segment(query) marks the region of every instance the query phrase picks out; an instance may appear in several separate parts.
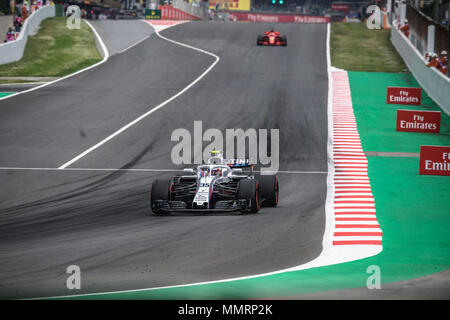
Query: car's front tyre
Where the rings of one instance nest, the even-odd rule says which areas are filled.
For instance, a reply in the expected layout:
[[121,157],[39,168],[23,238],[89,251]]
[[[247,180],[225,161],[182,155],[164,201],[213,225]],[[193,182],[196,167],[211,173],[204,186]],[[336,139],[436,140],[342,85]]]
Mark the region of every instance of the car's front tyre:
[[153,181],[151,191],[150,200],[151,208],[152,212],[156,215],[167,215],[168,213],[164,211],[157,207],[156,202],[158,200],[166,200],[166,201],[170,200],[170,196],[171,182],[169,179],[157,179]]
[[258,36],[257,39],[257,46],[259,46],[263,44],[263,37],[262,36]]
[[248,211],[252,213],[257,213],[260,209],[259,185],[258,181],[254,179],[241,179],[238,184],[237,199],[243,199],[250,200],[250,205]]

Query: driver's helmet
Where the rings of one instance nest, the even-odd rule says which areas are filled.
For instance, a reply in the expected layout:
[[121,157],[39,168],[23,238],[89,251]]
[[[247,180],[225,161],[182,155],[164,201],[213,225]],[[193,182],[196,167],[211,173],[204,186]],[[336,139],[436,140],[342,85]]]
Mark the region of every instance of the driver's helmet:
[[212,171],[212,175],[221,175],[222,173],[222,169],[220,168],[213,168]]
[[208,175],[209,173],[209,168],[202,168],[201,171],[201,177],[204,177]]

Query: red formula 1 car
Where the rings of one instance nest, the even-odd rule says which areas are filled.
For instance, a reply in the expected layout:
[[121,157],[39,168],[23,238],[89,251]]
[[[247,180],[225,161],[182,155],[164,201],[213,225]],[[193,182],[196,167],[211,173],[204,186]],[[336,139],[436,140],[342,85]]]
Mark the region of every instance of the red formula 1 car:
[[257,37],[257,45],[280,46],[287,46],[287,37],[285,36],[281,36],[279,31],[274,31],[272,28],[271,30],[264,33],[264,35],[260,36]]

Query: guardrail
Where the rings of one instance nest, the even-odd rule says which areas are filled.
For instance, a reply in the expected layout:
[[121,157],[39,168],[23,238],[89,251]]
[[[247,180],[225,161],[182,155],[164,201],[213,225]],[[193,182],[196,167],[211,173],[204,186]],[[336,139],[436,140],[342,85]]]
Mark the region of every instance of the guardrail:
[[13,62],[20,60],[23,56],[24,50],[27,42],[28,36],[36,34],[40,24],[44,19],[55,16],[55,5],[49,5],[41,8],[28,17],[23,25],[19,36],[16,40],[0,44],[0,65]]
[[450,115],[450,78],[440,72],[435,68],[430,68],[425,65],[425,60],[420,53],[397,27],[396,21],[391,29],[391,41],[398,52],[405,62],[405,63],[417,81],[427,93],[441,108],[447,115]]

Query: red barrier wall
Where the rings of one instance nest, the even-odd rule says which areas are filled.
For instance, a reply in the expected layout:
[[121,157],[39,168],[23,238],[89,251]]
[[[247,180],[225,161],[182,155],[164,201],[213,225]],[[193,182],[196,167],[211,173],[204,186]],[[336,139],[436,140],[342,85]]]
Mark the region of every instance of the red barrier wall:
[[161,19],[164,20],[200,20],[198,17],[187,13],[181,10],[174,8],[170,5],[160,5],[159,8],[161,11]]
[[326,23],[330,22],[330,18],[326,17],[314,16],[309,16],[289,14],[263,14],[259,13],[237,12],[230,12],[230,20],[238,21],[257,22],[283,23]]

